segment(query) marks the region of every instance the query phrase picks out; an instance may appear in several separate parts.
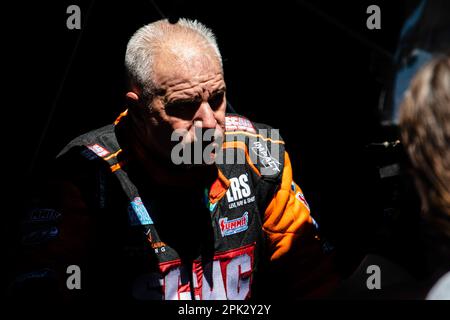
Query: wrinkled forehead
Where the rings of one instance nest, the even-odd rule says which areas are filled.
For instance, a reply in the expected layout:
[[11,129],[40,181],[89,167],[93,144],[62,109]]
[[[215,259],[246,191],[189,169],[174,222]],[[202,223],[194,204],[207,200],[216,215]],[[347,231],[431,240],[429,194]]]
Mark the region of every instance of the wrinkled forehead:
[[202,82],[208,79],[223,77],[223,73],[221,64],[213,49],[208,48],[188,47],[175,47],[168,49],[162,50],[155,56],[154,71],[154,82],[157,87],[164,87],[168,85],[183,82],[189,82],[191,83]]

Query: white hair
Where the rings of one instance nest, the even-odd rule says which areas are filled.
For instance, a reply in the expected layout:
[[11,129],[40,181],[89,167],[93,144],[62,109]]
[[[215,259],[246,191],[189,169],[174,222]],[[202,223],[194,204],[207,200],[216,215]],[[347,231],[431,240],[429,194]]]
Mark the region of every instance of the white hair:
[[129,79],[131,85],[136,86],[143,91],[144,96],[148,96],[152,94],[154,89],[153,65],[156,53],[163,47],[166,42],[176,35],[195,40],[195,44],[203,46],[208,49],[212,49],[222,68],[222,62],[221,55],[217,44],[215,36],[211,30],[201,23],[196,20],[191,20],[182,18],[175,24],[170,24],[167,19],[160,20],[149,24],[142,27],[136,31],[129,41],[126,49],[125,64]]

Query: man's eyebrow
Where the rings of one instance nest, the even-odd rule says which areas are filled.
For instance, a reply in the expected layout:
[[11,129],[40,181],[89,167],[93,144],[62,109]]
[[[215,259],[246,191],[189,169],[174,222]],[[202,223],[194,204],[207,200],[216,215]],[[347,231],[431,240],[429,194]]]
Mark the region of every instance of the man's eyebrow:
[[225,86],[220,88],[219,88],[212,91],[210,96],[214,96],[218,94],[221,94],[226,92],[226,88]]
[[201,97],[199,96],[193,96],[195,97],[186,98],[182,98],[173,100],[169,102],[170,101],[166,101],[166,105],[177,104],[188,103],[199,102],[201,101]]
[[219,93],[226,92],[226,86],[222,86],[224,87],[221,87],[213,91],[213,93]]
[[[167,97],[164,97],[163,100],[164,105],[178,104],[187,103],[200,102],[202,99],[200,95],[195,95],[195,96],[187,98],[181,98],[170,101],[168,101]],[[226,86],[224,86],[219,88],[212,91],[209,97],[213,97],[219,94],[226,93]]]

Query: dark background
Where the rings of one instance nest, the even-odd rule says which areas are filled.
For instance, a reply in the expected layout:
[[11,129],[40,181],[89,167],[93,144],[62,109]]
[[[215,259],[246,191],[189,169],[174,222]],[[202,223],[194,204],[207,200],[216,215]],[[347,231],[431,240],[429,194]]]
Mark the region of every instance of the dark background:
[[[8,203],[12,204],[6,217],[14,222],[17,205],[22,202],[29,174],[49,170],[48,165],[62,147],[77,135],[112,122],[124,108],[124,55],[128,38],[142,25],[161,18],[161,13],[167,16],[181,16],[198,19],[215,31],[222,54],[229,100],[236,110],[254,121],[266,123],[280,129],[293,163],[295,180],[302,188],[315,216],[319,221],[325,235],[337,248],[345,268],[350,270],[366,252],[391,250],[397,242],[383,229],[392,222],[383,210],[383,199],[389,196],[378,178],[376,158],[367,149],[368,143],[384,141],[386,134],[379,125],[379,99],[381,90],[389,84],[391,64],[401,26],[409,10],[417,1],[241,1],[73,1],[60,1],[23,3],[14,5],[2,12],[10,17],[3,40],[7,44],[5,66],[11,73],[7,77],[7,103],[4,107],[4,157],[8,162]],[[82,30],[66,29],[66,7],[75,3],[81,7]],[[367,6],[375,4],[381,7],[381,30],[366,29]]]

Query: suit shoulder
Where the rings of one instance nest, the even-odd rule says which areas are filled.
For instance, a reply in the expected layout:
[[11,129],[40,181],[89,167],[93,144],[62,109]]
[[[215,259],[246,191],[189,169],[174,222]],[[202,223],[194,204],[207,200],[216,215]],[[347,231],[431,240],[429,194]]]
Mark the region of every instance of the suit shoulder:
[[284,166],[284,155],[285,153],[284,142],[279,133],[279,131],[266,124],[256,123],[251,121],[247,118],[236,114],[227,114],[225,121],[226,125],[224,145],[224,152],[227,156],[230,149],[241,150],[243,160],[245,157],[245,162],[250,165],[256,173],[266,179],[279,180],[281,176]]
[[106,126],[90,131],[75,138],[64,147],[57,157],[60,158],[70,152],[74,149],[78,149],[89,150],[92,156],[104,157],[112,153],[116,152],[120,148],[115,135],[114,129],[114,125],[111,124]]
[[252,121],[246,117],[238,114],[227,114],[225,118],[225,131],[227,135],[239,135],[252,136],[256,135],[260,137],[265,139],[270,138],[270,139],[275,138],[284,144],[284,142],[281,137],[278,129],[274,129],[272,126],[262,123],[258,123]]

